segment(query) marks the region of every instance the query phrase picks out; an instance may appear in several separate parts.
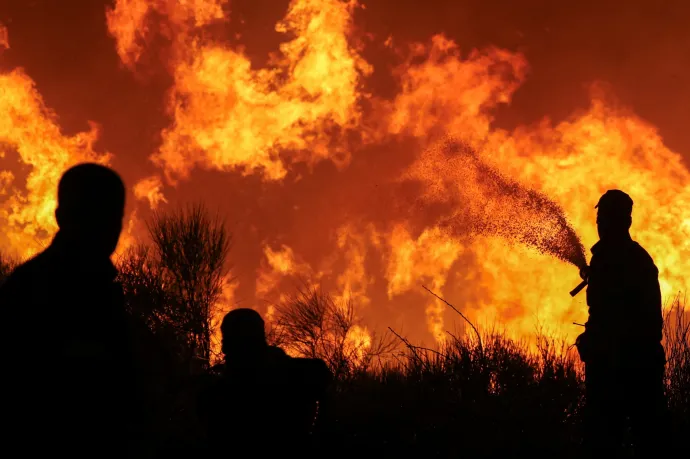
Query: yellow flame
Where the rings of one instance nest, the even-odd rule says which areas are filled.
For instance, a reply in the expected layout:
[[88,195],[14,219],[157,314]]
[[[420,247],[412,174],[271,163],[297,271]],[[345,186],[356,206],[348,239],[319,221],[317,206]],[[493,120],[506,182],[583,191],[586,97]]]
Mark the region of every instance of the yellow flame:
[[[259,169],[268,180],[284,178],[287,162],[302,161],[310,163],[329,157],[340,163],[347,162],[348,152],[332,142],[330,130],[356,125],[361,116],[358,106],[360,77],[372,70],[348,43],[347,36],[352,21],[351,12],[357,3],[334,0],[296,0],[291,2],[287,15],[276,27],[278,32],[294,35],[294,39],[280,45],[280,55],[272,57],[272,68],[254,69],[246,56],[219,43],[199,38],[198,28],[213,19],[222,19],[221,2],[196,1],[172,8],[169,2],[158,2],[156,10],[183,31],[176,41],[171,64],[175,83],[167,105],[175,123],[163,131],[163,144],[151,160],[163,168],[169,181],[188,177],[189,171],[196,165],[211,169],[226,170],[238,169],[248,173]],[[131,2],[120,1],[109,14],[109,29],[117,39],[121,57],[125,63],[130,63],[142,53],[138,38],[144,6],[136,6],[131,14]],[[281,157],[280,151],[290,151],[289,158]]]
[[211,351],[212,365],[222,361],[222,351],[221,347],[222,341],[222,336],[220,328],[222,321],[226,314],[236,307],[236,292],[239,286],[239,282],[229,273],[223,280],[222,290],[220,297],[214,306],[214,310],[211,319]]
[[[395,72],[401,88],[392,101],[374,100],[372,117],[363,115],[363,103],[371,99],[362,85],[372,69],[351,41],[356,1],[320,0],[291,0],[286,16],[275,28],[287,38],[264,68],[255,67],[244,53],[232,48],[210,32],[208,25],[228,21],[227,0],[118,0],[107,12],[107,22],[123,64],[133,69],[145,64],[160,42],[166,42],[165,63],[174,80],[165,102],[172,122],[162,133],[162,145],[151,157],[169,183],[187,178],[194,167],[261,174],[265,180],[282,180],[296,161],[311,165],[327,159],[345,167],[351,156],[346,137],[354,131],[365,132],[367,142],[412,137],[420,147],[407,172],[414,175],[430,146],[449,133],[471,144],[487,163],[530,188],[544,192],[560,204],[588,247],[596,241],[594,205],[606,188],[622,188],[635,199],[632,234],[656,258],[664,296],[687,288],[690,262],[690,175],[679,154],[668,149],[654,127],[594,91],[590,108],[557,125],[548,120],[509,131],[494,128],[491,110],[508,102],[526,77],[528,66],[524,56],[494,47],[462,54],[457,44],[440,34],[409,48],[409,58]],[[386,227],[348,224],[335,231],[335,245],[323,248],[324,259],[311,267],[287,244],[275,250],[265,245],[256,281],[256,297],[265,297],[285,286],[282,281],[298,274],[315,282],[332,275],[341,300],[352,299],[366,306],[375,293],[387,293],[390,300],[418,289],[421,282],[463,308],[472,319],[484,323],[500,320],[515,337],[531,337],[537,322],[569,338],[579,331],[570,325],[587,314],[581,296],[572,301],[566,293],[580,280],[572,266],[494,237],[484,236],[466,241],[451,238],[435,224],[417,216],[398,220],[381,215]],[[0,74],[0,153],[5,167],[0,173],[0,222],[6,230],[0,237],[0,249],[12,249],[22,257],[37,251],[56,229],[53,215],[57,182],[62,171],[81,160],[108,162],[111,156],[94,152],[92,146],[98,135],[96,127],[70,137],[62,134],[54,115],[44,104],[31,79],[20,70]],[[133,190],[137,198],[147,200],[152,208],[166,202],[163,179],[153,176],[139,181]],[[438,341],[445,339],[444,304],[422,295],[429,330]],[[352,332],[351,345],[367,344],[368,330],[364,326]],[[125,245],[132,242],[136,220],[132,219],[124,236]],[[421,195],[440,187],[438,181],[429,176]],[[6,29],[0,25],[0,49],[10,46]],[[372,261],[383,261],[383,272],[371,272]],[[471,188],[478,178],[470,175],[464,186]],[[467,205],[479,209],[483,201],[476,199]],[[337,249],[343,257],[327,254]],[[391,36],[384,45],[393,48]]]
[[45,105],[32,80],[21,69],[0,74],[0,129],[0,157],[4,157],[5,169],[1,171],[3,198],[0,208],[0,222],[4,230],[0,238],[0,250],[9,251],[21,258],[29,257],[45,247],[57,229],[54,213],[57,199],[57,185],[62,173],[75,164],[87,161],[109,163],[110,154],[98,154],[93,149],[93,144],[98,137],[98,127],[91,123],[90,130],[71,136],[62,135],[55,116]]
[[[116,0],[114,8],[106,8],[106,20],[109,32],[116,38],[116,49],[120,58],[125,65],[132,68],[138,63],[155,34],[160,33],[167,39],[173,41],[184,40],[189,28],[198,28],[224,18],[223,8],[229,0]],[[150,19],[156,16],[168,18],[167,23],[160,27]]]
[[[391,232],[389,239],[390,251],[386,276],[388,280],[388,295],[391,299],[396,295],[414,289],[419,289],[422,282],[428,282],[427,287],[438,293],[445,285],[451,268],[463,250],[462,245],[446,236],[437,228],[431,228],[424,231],[416,240],[404,225],[396,225]],[[443,317],[447,306],[436,299],[428,298],[426,307],[427,323],[429,328],[437,342],[445,342],[446,334]]]
[[339,293],[333,297],[339,305],[352,301],[360,308],[369,304],[371,300],[367,295],[367,290],[374,280],[367,273],[366,262],[368,247],[370,238],[376,238],[375,230],[371,227],[366,232],[361,232],[352,224],[346,224],[337,230],[337,247],[344,257],[345,267],[336,279],[336,285]]
[[152,176],[143,179],[136,183],[133,190],[134,194],[137,199],[148,199],[151,209],[157,209],[160,204],[168,202],[162,191],[163,185],[161,178],[156,176]]
[[[402,78],[404,91],[394,100],[389,132],[415,135],[428,144],[436,133],[443,135],[450,133],[469,142],[482,153],[484,159],[508,176],[516,178],[528,187],[545,192],[563,207],[588,247],[597,241],[594,206],[601,194],[610,188],[619,188],[629,192],[635,201],[632,234],[653,256],[659,268],[662,293],[667,296],[688,287],[690,240],[690,176],[679,155],[665,147],[655,128],[628,112],[614,108],[595,90],[591,109],[555,126],[547,120],[532,126],[521,127],[512,132],[492,129],[487,109],[509,101],[527,66],[522,57],[493,49],[485,53],[473,52],[463,61],[457,53],[455,45],[436,37],[426,49],[427,58],[424,62],[405,68]],[[571,301],[567,293],[579,280],[573,267],[494,237],[485,237],[474,240],[469,248],[475,256],[478,272],[472,273],[473,281],[467,288],[481,295],[456,292],[472,310],[471,317],[483,323],[498,320],[515,336],[524,338],[533,336],[537,322],[559,335],[572,339],[578,331],[571,324],[587,314],[581,300]],[[414,247],[409,238],[393,238],[392,266],[389,270],[389,292],[406,291],[417,274],[406,275],[405,270],[417,265],[410,262]],[[448,277],[448,264],[434,262],[429,266],[441,283]],[[426,251],[432,252],[448,241],[436,241]],[[455,255],[449,252],[444,259],[452,264]],[[434,187],[434,177],[429,177],[428,187]],[[459,186],[474,187],[470,181]],[[410,170],[420,166],[415,162]]]
[[[258,271],[255,291],[258,299],[271,301],[270,294],[277,291],[283,280],[288,279],[292,281],[298,280],[307,282],[306,288],[315,288],[318,284],[320,274],[314,271],[308,263],[297,259],[295,254],[292,248],[283,244],[281,247],[275,250],[268,245],[264,245],[264,258]],[[284,301],[287,297],[283,292],[276,301],[280,302]]]
[[371,348],[372,342],[371,334],[367,328],[355,324],[347,333],[345,338],[344,349],[346,355],[352,356],[353,362],[357,364],[362,362],[366,358],[368,350]]

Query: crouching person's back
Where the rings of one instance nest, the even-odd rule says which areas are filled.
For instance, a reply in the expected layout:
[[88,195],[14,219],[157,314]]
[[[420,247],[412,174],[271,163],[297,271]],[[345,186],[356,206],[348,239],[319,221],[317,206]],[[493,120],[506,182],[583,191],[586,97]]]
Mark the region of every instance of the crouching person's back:
[[263,320],[256,311],[249,309],[237,309],[227,314],[221,327],[225,360],[218,373],[202,391],[199,400],[199,416],[206,433],[211,454],[234,455],[238,457],[261,456],[273,453],[298,453],[303,456],[310,451],[309,437],[319,401],[323,396],[332,376],[322,360],[292,358],[279,348],[267,345]]

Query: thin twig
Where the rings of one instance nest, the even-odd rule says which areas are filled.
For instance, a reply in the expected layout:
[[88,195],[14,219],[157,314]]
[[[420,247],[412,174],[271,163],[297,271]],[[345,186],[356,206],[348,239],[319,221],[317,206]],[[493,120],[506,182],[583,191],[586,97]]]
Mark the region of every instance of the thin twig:
[[430,349],[418,346],[413,345],[405,338],[400,335],[396,332],[390,327],[387,328],[406,345],[413,353],[418,360],[424,365],[428,367],[428,362],[426,362],[421,358],[417,352],[417,349],[422,349],[422,350],[434,352],[443,357],[446,357],[437,351]]
[[446,333],[450,335],[456,342],[460,340],[454,335],[454,334],[449,331],[446,331]]
[[397,337],[409,348],[415,353],[415,356],[419,357],[415,350],[415,346],[414,346],[405,338],[400,335],[396,332],[389,326],[388,329]]
[[471,326],[475,333],[477,337],[479,343],[480,351],[484,352],[483,351],[483,347],[480,335],[477,329],[471,321],[460,311],[454,306],[444,299],[426,287],[427,286],[421,285],[424,289],[435,297],[443,302],[451,308],[457,313]]

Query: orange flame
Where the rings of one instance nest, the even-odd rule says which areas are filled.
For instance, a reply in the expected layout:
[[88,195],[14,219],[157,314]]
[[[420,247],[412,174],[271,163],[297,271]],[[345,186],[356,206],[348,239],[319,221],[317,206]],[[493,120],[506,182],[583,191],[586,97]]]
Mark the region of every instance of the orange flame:
[[[338,130],[356,128],[374,133],[373,138],[409,136],[419,139],[423,149],[450,133],[474,146],[486,161],[501,172],[553,197],[564,209],[589,246],[595,241],[591,206],[607,187],[618,186],[645,197],[650,192],[662,205],[673,197],[686,200],[687,174],[678,155],[667,150],[651,128],[629,114],[615,111],[597,98],[592,111],[555,127],[546,122],[509,132],[493,129],[490,110],[509,101],[526,77],[528,66],[523,56],[496,48],[472,51],[463,59],[457,44],[442,35],[433,36],[429,43],[411,45],[409,59],[398,69],[401,91],[391,102],[377,101],[386,119],[385,129],[376,133],[379,122],[367,127],[360,104],[366,98],[361,81],[372,69],[347,42],[355,2],[293,0],[285,19],[275,29],[297,37],[281,46],[281,56],[271,58],[271,69],[253,69],[247,57],[197,33],[211,20],[220,19],[217,1],[187,4],[184,15],[159,2],[155,8],[182,32],[175,42],[171,67],[175,82],[168,104],[175,123],[163,132],[163,145],[152,158],[164,171],[169,181],[188,177],[194,165],[219,170],[239,169],[246,174],[258,172],[270,181],[283,179],[294,161],[311,163],[329,157],[343,165]],[[346,225],[338,231],[336,247],[345,254],[345,268],[333,273],[334,261],[324,260],[316,270],[303,263],[296,269],[293,249],[265,253],[272,269],[260,269],[256,290],[259,297],[279,288],[279,278],[294,274],[322,277],[332,274],[341,297],[352,295],[369,304],[376,274],[369,272],[367,260],[378,255],[386,259],[386,289],[390,300],[416,289],[422,279],[434,290],[460,297],[471,318],[484,322],[500,320],[519,337],[531,336],[536,319],[567,337],[574,333],[569,324],[585,314],[580,299],[570,300],[565,294],[578,279],[572,267],[488,235],[461,242],[446,235],[431,222],[391,221],[391,227],[376,237],[389,243],[376,243],[365,236],[379,231]],[[668,253],[666,260],[657,256],[664,292],[685,288],[688,217],[680,207],[656,212],[640,206],[634,217],[645,230],[636,236],[654,254]],[[426,308],[428,328],[439,342],[443,340],[447,307],[429,298]],[[125,63],[131,62],[149,29],[136,40],[128,28],[108,25],[126,51],[120,53]],[[160,187],[158,182],[149,181],[140,191],[155,207]],[[463,280],[461,293],[448,280],[454,272]],[[410,223],[426,225],[415,237],[408,227]],[[190,11],[215,11],[189,21]],[[118,2],[115,11],[125,18],[126,2]],[[675,166],[665,170],[662,165],[670,161]],[[458,266],[460,260],[468,258],[468,265]],[[661,192],[666,183],[678,184]],[[639,155],[640,150],[646,159],[641,165]],[[408,170],[420,169],[417,161]],[[670,226],[669,214],[678,225]],[[481,207],[481,199],[470,204]]]
[[86,161],[108,163],[111,155],[95,153],[92,146],[98,136],[98,127],[92,123],[89,131],[79,133],[73,136],[66,136],[61,133],[55,116],[45,105],[32,80],[21,70],[0,74],[0,128],[0,155],[6,163],[22,164],[29,167],[11,167],[0,172],[3,201],[0,207],[0,223],[4,230],[0,238],[0,249],[11,252],[20,257],[27,257],[35,253],[47,244],[57,228],[54,216],[57,197],[57,184],[62,173],[75,164]]
[[[591,110],[556,126],[545,120],[536,126],[520,127],[513,132],[491,129],[486,109],[509,100],[527,65],[520,56],[492,50],[485,54],[474,52],[463,62],[455,51],[456,47],[444,39],[434,38],[426,62],[408,68],[402,78],[404,91],[395,101],[390,132],[406,131],[428,142],[434,139],[427,132],[451,133],[473,144],[494,167],[553,198],[563,207],[588,247],[596,241],[594,204],[607,188],[620,188],[628,191],[636,202],[632,234],[653,256],[659,268],[662,291],[667,296],[688,288],[687,277],[690,265],[685,256],[690,249],[690,175],[679,155],[665,147],[655,129],[627,111],[615,108],[595,92]],[[536,321],[562,336],[572,338],[577,331],[570,325],[573,320],[582,321],[587,313],[580,300],[569,301],[565,294],[578,280],[572,267],[493,237],[483,237],[472,242],[471,251],[475,254],[478,271],[472,273],[474,285],[462,285],[482,294],[474,300],[466,301],[466,306],[474,310],[471,316],[482,322],[501,321],[516,337],[528,337],[534,333]],[[393,248],[394,257],[409,252],[408,241]],[[445,280],[447,271],[440,262],[432,265]],[[432,115],[414,117],[410,114],[424,109]],[[498,74],[488,70],[501,63]],[[513,209],[495,210],[508,213]],[[465,187],[473,188],[471,180]]]
[[[327,159],[343,169],[353,161],[368,157],[350,142],[351,135],[383,150],[391,140],[417,149],[402,175],[425,171],[423,161],[442,161],[427,152],[442,138],[449,134],[471,145],[487,164],[531,189],[545,193],[562,207],[587,247],[596,241],[594,205],[606,188],[622,188],[635,199],[632,234],[650,252],[659,267],[662,290],[666,296],[687,288],[690,261],[690,175],[679,154],[668,149],[654,127],[594,90],[590,109],[556,125],[548,120],[509,131],[495,128],[491,111],[508,103],[527,77],[528,65],[524,56],[494,47],[462,54],[457,44],[442,34],[408,48],[408,58],[395,71],[400,91],[389,101],[368,95],[365,85],[373,70],[352,42],[355,1],[321,0],[292,0],[276,31],[288,37],[263,69],[254,65],[243,51],[232,49],[212,28],[228,23],[228,0],[118,0],[107,12],[107,25],[123,65],[137,72],[159,54],[173,80],[165,102],[171,122],[161,133],[161,144],[149,158],[161,169],[160,176],[142,177],[134,188],[135,196],[155,208],[167,203],[163,187],[188,178],[195,167],[259,175],[267,182],[284,181],[299,162],[311,166]],[[285,289],[284,279],[296,276],[330,284],[341,300],[351,299],[361,306],[362,318],[375,314],[378,301],[388,301],[413,318],[409,305],[424,306],[426,329],[440,343],[455,318],[446,306],[419,290],[422,283],[442,295],[480,323],[502,322],[516,338],[532,337],[536,323],[571,340],[577,331],[570,323],[584,320],[583,294],[572,300],[566,293],[579,281],[576,270],[566,263],[490,235],[459,239],[452,237],[424,213],[399,215],[383,207],[375,222],[339,219],[329,229],[328,244],[319,239],[321,256],[306,259],[288,238],[274,237],[280,248],[264,244],[253,289],[261,300]],[[0,172],[0,219],[7,232],[0,236],[0,247],[25,256],[37,250],[54,230],[55,187],[60,174],[73,163],[88,160],[107,162],[111,156],[94,152],[97,128],[67,137],[25,73],[18,69],[0,76],[0,122],[0,155],[8,166]],[[472,190],[478,179],[466,174],[462,186],[473,209],[487,204]],[[383,165],[377,185],[386,187],[402,178]],[[367,327],[352,332],[353,346],[369,342]],[[503,222],[522,217],[518,211],[497,206]],[[0,25],[0,49],[9,46],[6,29]],[[422,196],[438,183],[427,179],[418,193]],[[308,220],[298,231],[315,231]],[[384,47],[394,48],[389,36]]]
[[[388,130],[391,134],[410,134],[419,138],[427,138],[431,135],[462,132],[464,139],[478,141],[488,134],[492,120],[486,111],[501,103],[509,103],[513,93],[524,80],[527,72],[527,64],[523,57],[497,48],[490,48],[483,51],[473,50],[466,59],[462,60],[458,45],[442,35],[435,35],[428,45],[417,44],[411,47],[409,60],[398,69],[401,81],[401,91],[393,101]],[[421,64],[413,65],[412,59],[426,58]]]
[[[142,57],[147,46],[156,34],[162,34],[166,39],[174,41],[185,39],[189,28],[200,28],[213,22],[224,18],[223,7],[229,0],[116,0],[114,8],[106,8],[106,20],[108,28],[116,40],[116,49],[120,58],[124,64],[133,69]],[[162,24],[152,22],[152,18],[157,15],[168,20]]]
[[[268,180],[278,180],[286,175],[286,162],[303,161],[310,163],[329,157],[341,163],[346,162],[348,153],[331,142],[329,130],[356,125],[361,115],[357,106],[360,76],[369,72],[370,68],[348,44],[346,37],[356,2],[296,0],[291,3],[287,15],[276,27],[277,32],[295,34],[295,39],[280,45],[281,54],[272,58],[273,69],[254,70],[249,59],[241,53],[199,37],[200,28],[213,19],[222,19],[221,2],[199,1],[189,3],[159,2],[154,8],[179,30],[172,63],[175,86],[170,95],[168,108],[174,120],[173,126],[163,131],[163,144],[151,159],[164,170],[169,181],[187,177],[195,164],[209,169],[228,170],[239,169],[249,173],[260,169]],[[128,66],[137,61],[142,51],[140,42],[150,29],[138,33],[147,11],[142,2],[120,1],[108,14],[109,30],[117,38],[119,54]],[[281,151],[290,151],[290,158],[281,158]]]
[[134,194],[137,199],[148,199],[151,209],[157,209],[160,204],[168,202],[162,191],[163,185],[162,180],[156,176],[145,178],[136,183],[133,190]]
[[[414,239],[404,225],[397,225],[391,232],[389,240],[390,250],[387,273],[389,298],[412,289],[418,289],[421,281],[430,282],[429,288],[438,293],[445,285],[451,268],[462,252],[463,248],[461,244],[451,239],[437,228],[426,229],[418,238]],[[444,342],[446,337],[446,330],[444,322],[444,314],[447,306],[436,299],[428,299],[426,310],[428,327],[437,342]]]
[[223,284],[220,298],[214,306],[214,313],[212,317],[210,326],[211,330],[211,364],[213,365],[222,361],[222,336],[220,328],[222,321],[226,314],[236,307],[236,291],[239,285],[237,281],[229,273],[223,280]]
[[[4,230],[0,237],[0,250],[22,259],[30,257],[47,246],[57,229],[54,213],[57,203],[57,185],[62,174],[71,167],[81,162],[93,162],[108,165],[113,157],[110,153],[97,153],[93,147],[99,136],[99,125],[89,121],[89,130],[70,136],[62,134],[56,115],[46,106],[33,81],[21,68],[9,72],[0,74],[0,131],[0,158],[4,159],[8,168],[0,171],[0,225]],[[118,246],[118,254],[134,242],[133,229],[137,222],[136,215],[132,213]],[[9,47],[7,29],[0,24],[0,46]]]
[[[273,293],[280,290],[283,285],[282,281],[300,279],[307,282],[313,282],[306,287],[315,287],[319,277],[319,273],[315,273],[309,264],[303,261],[296,259],[293,249],[286,245],[282,245],[279,249],[273,250],[270,246],[265,245],[263,250],[265,258],[259,268],[256,283],[256,293],[258,298],[267,298]],[[277,299],[278,302],[286,301],[287,297],[285,293],[281,293]]]

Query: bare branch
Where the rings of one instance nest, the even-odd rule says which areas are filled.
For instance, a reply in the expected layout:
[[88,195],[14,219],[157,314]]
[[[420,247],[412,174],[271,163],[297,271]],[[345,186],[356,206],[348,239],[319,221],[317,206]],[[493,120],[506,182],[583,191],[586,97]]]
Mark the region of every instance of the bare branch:
[[457,313],[471,326],[475,333],[479,343],[480,351],[481,352],[483,348],[480,334],[478,330],[474,325],[464,314],[451,304],[441,297],[426,287],[427,286],[421,285],[424,289],[438,299],[443,302],[447,305]]

